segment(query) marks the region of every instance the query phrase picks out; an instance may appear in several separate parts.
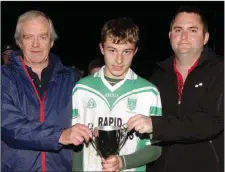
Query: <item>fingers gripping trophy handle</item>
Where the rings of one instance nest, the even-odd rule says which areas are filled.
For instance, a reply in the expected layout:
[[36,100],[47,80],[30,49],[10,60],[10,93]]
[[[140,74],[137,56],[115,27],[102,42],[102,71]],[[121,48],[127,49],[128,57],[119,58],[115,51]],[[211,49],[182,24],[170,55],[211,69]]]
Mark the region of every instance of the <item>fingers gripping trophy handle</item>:
[[122,132],[122,138],[120,142],[119,151],[121,150],[126,141],[127,135],[127,124],[126,123],[122,125],[121,134]]
[[92,138],[91,143],[95,150],[97,151],[97,148],[94,135],[94,126],[91,122],[90,124],[89,122],[88,127],[92,133]]

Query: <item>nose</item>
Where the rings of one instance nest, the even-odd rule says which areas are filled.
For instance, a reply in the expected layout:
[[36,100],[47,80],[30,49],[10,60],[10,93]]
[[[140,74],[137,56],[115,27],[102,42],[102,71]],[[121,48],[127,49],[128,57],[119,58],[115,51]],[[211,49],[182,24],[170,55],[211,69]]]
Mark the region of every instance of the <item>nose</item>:
[[38,38],[34,38],[33,42],[32,43],[33,48],[34,47],[38,47],[40,44],[39,43],[39,39]]
[[123,55],[122,54],[118,54],[116,58],[116,63],[119,64],[123,63]]
[[188,32],[187,31],[183,31],[181,35],[182,40],[183,39],[187,39],[188,37]]

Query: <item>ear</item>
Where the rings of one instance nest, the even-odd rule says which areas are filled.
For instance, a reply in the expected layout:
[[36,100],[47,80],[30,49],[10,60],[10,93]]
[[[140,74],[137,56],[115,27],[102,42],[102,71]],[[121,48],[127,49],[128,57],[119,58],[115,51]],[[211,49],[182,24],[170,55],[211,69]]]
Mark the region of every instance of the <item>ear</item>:
[[207,31],[204,36],[204,45],[207,44],[207,43],[209,39],[209,33]]
[[168,37],[169,35],[169,40],[171,37],[171,32],[169,32]]
[[54,41],[51,41],[50,46],[52,48],[54,44]]
[[16,41],[17,46],[21,49],[22,49],[22,45],[20,41]]
[[134,54],[135,55],[137,53],[138,49],[138,47],[136,47]]
[[102,43],[99,43],[99,47],[102,54],[104,57],[104,49]]

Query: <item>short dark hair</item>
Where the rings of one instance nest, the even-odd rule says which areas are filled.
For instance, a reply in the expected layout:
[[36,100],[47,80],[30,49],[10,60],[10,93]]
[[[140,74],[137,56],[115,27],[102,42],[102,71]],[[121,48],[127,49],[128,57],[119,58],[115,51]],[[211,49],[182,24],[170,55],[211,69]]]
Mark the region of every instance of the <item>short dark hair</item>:
[[92,60],[89,64],[88,68],[88,72],[89,74],[91,70],[98,67],[102,67],[104,64],[100,58],[99,58]]
[[185,12],[186,13],[192,13],[196,14],[200,16],[200,19],[203,25],[203,33],[206,34],[204,33],[208,32],[208,23],[203,12],[203,11],[196,7],[192,6],[183,6],[179,8],[176,12],[171,22],[170,27],[170,31],[172,28],[173,23],[174,25],[175,18],[176,18],[178,14]]
[[104,24],[104,25],[101,32],[101,42],[103,45],[107,37],[109,37],[112,39],[113,43],[117,44],[125,42],[135,43],[136,47],[139,41],[139,27],[134,23],[132,19],[124,17],[118,17],[120,18],[113,19]]

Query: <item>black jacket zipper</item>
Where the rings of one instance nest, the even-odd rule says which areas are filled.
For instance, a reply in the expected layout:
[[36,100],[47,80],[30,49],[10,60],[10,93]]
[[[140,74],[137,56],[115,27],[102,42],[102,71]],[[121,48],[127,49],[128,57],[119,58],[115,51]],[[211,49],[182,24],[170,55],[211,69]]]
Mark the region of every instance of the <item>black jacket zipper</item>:
[[212,142],[212,140],[210,140],[209,143],[210,144],[213,151],[214,157],[215,155],[216,163],[216,172],[219,172],[219,157]]

